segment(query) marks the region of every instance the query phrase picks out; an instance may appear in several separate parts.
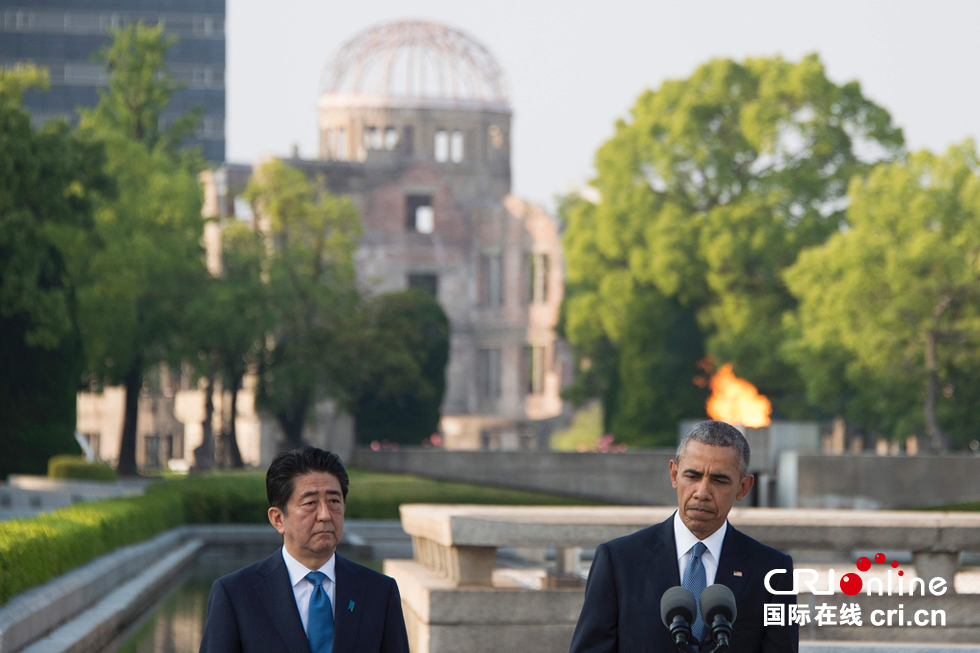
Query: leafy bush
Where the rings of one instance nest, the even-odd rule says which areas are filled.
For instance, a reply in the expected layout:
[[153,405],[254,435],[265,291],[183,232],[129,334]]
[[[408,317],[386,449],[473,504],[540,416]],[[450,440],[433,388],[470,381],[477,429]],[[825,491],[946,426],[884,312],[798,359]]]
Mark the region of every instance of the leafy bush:
[[59,455],[51,458],[48,462],[48,477],[59,479],[74,479],[108,481],[116,481],[116,470],[108,464],[88,462],[83,456]]

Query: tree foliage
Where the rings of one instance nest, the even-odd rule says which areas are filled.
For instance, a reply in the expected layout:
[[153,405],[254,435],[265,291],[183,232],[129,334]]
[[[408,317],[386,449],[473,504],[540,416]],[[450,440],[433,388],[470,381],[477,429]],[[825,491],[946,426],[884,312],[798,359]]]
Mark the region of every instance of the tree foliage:
[[0,370],[0,444],[0,479],[11,473],[44,473],[49,456],[78,451],[72,435],[75,427],[75,397],[80,381],[83,357],[76,316],[76,286],[65,265],[76,242],[93,229],[93,204],[99,196],[111,194],[113,185],[104,173],[102,149],[73,135],[64,122],[49,123],[39,130],[32,128],[29,115],[21,107],[22,93],[32,86],[46,86],[47,74],[31,66],[0,71],[0,196]]
[[317,399],[324,396],[342,397],[345,376],[352,368],[352,339],[356,337],[358,296],[353,258],[360,231],[358,214],[349,199],[337,197],[321,190],[300,171],[274,159],[257,170],[244,194],[267,223],[267,235],[271,240],[266,268],[268,279],[268,295],[275,328],[260,365],[258,404],[278,420],[287,438],[286,447],[298,447],[302,440],[302,430]]
[[419,289],[401,292],[382,294],[367,301],[363,310],[356,369],[349,376],[352,382],[348,390],[349,405],[355,420],[357,437],[361,443],[387,439],[391,441],[417,445],[438,431],[441,404],[445,388],[445,369],[449,354],[449,323],[445,313],[432,295]]
[[[593,392],[628,383],[630,392],[657,398],[646,405],[649,414],[672,415],[697,403],[704,393],[689,381],[698,373],[697,358],[703,350],[720,362],[734,362],[737,373],[756,384],[783,414],[800,415],[805,409],[802,379],[782,354],[783,319],[796,305],[781,275],[805,248],[821,244],[844,224],[846,187],[852,176],[867,173],[871,158],[892,158],[903,143],[887,112],[864,97],[857,82],[838,86],[829,80],[819,59],[813,54],[794,64],[778,58],[712,61],[698,68],[690,78],[665,82],[659,89],[641,94],[627,119],[617,122],[614,135],[596,152],[595,202],[581,197],[568,198],[561,208],[566,225],[564,241],[568,272],[564,322],[566,333],[581,356],[611,376],[592,380]],[[649,341],[641,350],[653,360],[681,356],[670,365],[679,376],[668,378],[642,373],[646,387],[636,386],[636,368],[628,382],[620,365],[606,365],[595,358],[613,349],[621,356],[624,338],[646,333]],[[654,292],[671,301],[631,310],[632,303]],[[615,423],[618,404],[605,404],[608,423]],[[683,337],[687,345],[670,353],[667,343]],[[690,311],[696,320],[678,319],[680,310]]]
[[81,129],[88,136],[104,144],[108,162],[107,169],[117,182],[119,191],[117,198],[99,204],[96,213],[96,237],[92,249],[77,256],[75,276],[86,280],[79,292],[81,330],[88,350],[89,370],[97,380],[124,384],[126,392],[125,413],[119,460],[120,475],[136,474],[136,427],[138,400],[146,368],[180,352],[188,299],[187,289],[199,287],[206,272],[203,264],[201,198],[194,161],[174,150],[175,139],[162,136],[160,117],[175,86],[162,60],[169,43],[162,37],[162,27],[149,28],[139,23],[115,32],[113,42],[101,52],[109,71],[109,87],[94,110],[82,112]]
[[866,179],[856,179],[851,187],[847,226],[821,246],[805,252],[786,274],[789,287],[800,300],[799,313],[787,321],[795,336],[787,342],[787,351],[808,371],[807,387],[813,401],[818,401],[881,434],[903,436],[912,433],[928,435],[935,450],[947,449],[950,437],[961,444],[975,438],[980,428],[974,405],[980,390],[975,371],[980,364],[980,165],[973,142],[966,142],[939,156],[924,151],[875,169]]

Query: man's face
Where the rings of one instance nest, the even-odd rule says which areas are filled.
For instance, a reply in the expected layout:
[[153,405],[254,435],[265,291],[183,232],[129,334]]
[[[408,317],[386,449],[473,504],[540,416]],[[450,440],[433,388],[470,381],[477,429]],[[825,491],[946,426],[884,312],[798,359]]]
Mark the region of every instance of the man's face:
[[681,520],[694,535],[703,540],[721,527],[735,502],[747,495],[754,481],[754,476],[740,477],[737,452],[733,447],[715,446],[692,441],[687,444],[680,460],[670,462],[671,481],[678,494],[678,507]]
[[340,483],[336,476],[327,472],[312,472],[294,477],[294,487],[285,512],[273,507],[269,509],[269,520],[283,536],[286,549],[295,559],[314,570],[326,563],[334,552],[343,534],[345,505]]

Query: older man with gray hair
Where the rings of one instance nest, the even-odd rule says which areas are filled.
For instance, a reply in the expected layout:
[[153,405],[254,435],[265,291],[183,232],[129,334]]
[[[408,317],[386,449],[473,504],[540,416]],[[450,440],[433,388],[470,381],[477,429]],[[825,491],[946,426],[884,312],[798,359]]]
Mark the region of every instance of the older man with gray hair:
[[[795,595],[774,595],[765,588],[764,578],[771,569],[785,569],[790,573],[777,575],[776,591],[790,590],[792,586],[792,558],[737,531],[726,519],[735,502],[747,496],[755,480],[748,472],[751,452],[744,436],[733,426],[716,420],[698,423],[682,437],[669,469],[672,486],[677,490],[678,509],[667,521],[603,544],[597,548],[587,582],[585,600],[571,644],[570,653],[667,652],[676,650],[659,616],[660,599],[669,588],[681,585],[692,590],[697,598],[705,587],[718,583],[727,586],[735,596],[738,613],[729,649],[730,653],[795,653],[798,649],[798,625],[765,625],[764,604],[783,604],[784,620],[788,615],[787,605],[795,602]],[[691,629],[702,650],[711,650],[711,634],[699,615]]]

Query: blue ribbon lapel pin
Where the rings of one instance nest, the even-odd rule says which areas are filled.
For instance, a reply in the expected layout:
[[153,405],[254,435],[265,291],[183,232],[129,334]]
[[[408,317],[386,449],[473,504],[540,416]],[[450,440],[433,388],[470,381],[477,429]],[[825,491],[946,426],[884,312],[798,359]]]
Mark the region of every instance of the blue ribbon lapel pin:
[[353,612],[354,606],[355,606],[355,602],[352,600],[351,599],[349,603],[347,609],[352,612]]

